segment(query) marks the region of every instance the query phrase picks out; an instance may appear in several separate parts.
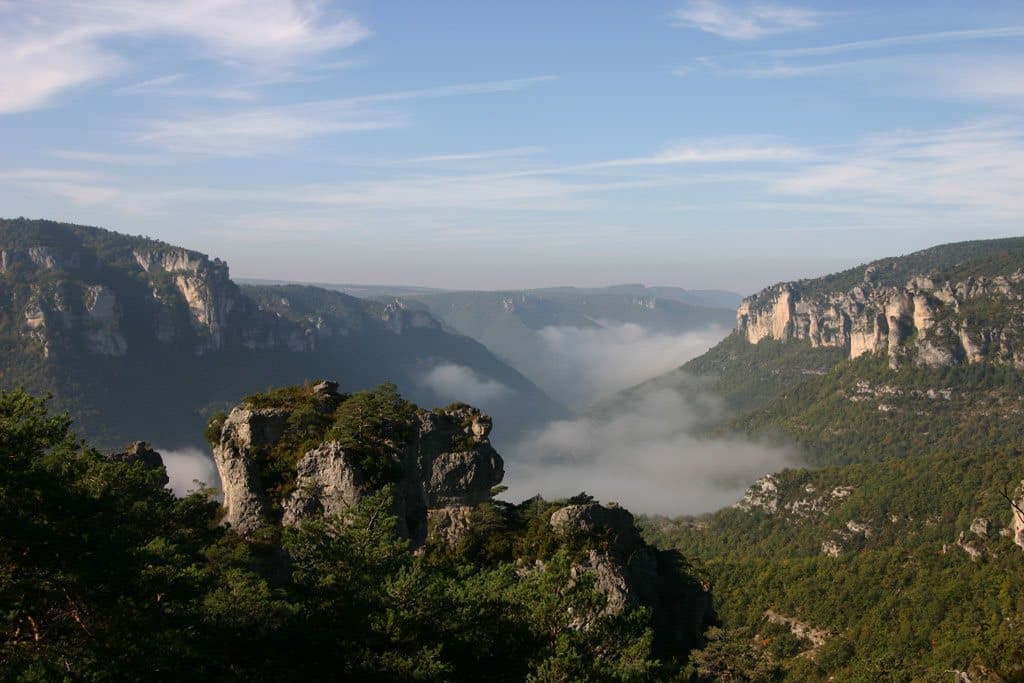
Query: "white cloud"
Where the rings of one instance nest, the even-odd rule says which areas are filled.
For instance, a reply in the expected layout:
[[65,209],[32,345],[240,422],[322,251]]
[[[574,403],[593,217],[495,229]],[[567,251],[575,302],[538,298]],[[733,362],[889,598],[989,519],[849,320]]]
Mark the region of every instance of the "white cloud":
[[604,501],[618,501],[633,512],[652,514],[696,514],[715,510],[738,500],[749,485],[758,477],[794,463],[788,449],[771,448],[739,440],[702,440],[687,432],[705,416],[724,411],[718,399],[699,393],[689,399],[673,389],[653,391],[634,403],[625,401],[606,416],[555,422],[530,435],[505,453],[507,475],[504,483],[510,488],[504,496],[517,501],[538,494],[550,499],[569,496],[584,491]]
[[812,28],[818,25],[824,17],[823,13],[796,7],[770,3],[753,2],[747,3],[726,2],[722,0],[693,0],[673,13],[675,26],[696,29],[730,39],[747,40],[769,35]]
[[197,488],[195,482],[197,481],[208,487],[220,489],[219,477],[212,459],[210,455],[197,449],[168,450],[156,449],[160,454],[168,474],[169,482],[168,486],[177,496],[182,496]]
[[435,394],[441,402],[461,401],[480,407],[487,407],[491,402],[506,397],[510,392],[509,388],[497,380],[483,377],[468,367],[450,363],[444,363],[435,366],[421,376],[420,383]]
[[327,12],[323,2],[292,0],[103,0],[85,3],[72,0],[52,0],[41,2],[0,4],[0,24],[4,25],[5,47],[0,53],[0,114],[26,111],[50,104],[54,97],[67,89],[111,76],[125,63],[114,45],[118,39],[169,35],[196,44],[205,56],[238,65],[281,67],[330,51],[349,47],[369,36],[369,30],[355,19]]

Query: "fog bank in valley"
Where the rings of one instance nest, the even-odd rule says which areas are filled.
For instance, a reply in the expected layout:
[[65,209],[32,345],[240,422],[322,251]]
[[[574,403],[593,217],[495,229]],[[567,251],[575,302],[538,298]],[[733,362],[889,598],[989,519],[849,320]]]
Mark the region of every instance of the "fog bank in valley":
[[616,501],[636,513],[677,515],[709,512],[738,501],[750,483],[760,476],[793,464],[793,453],[787,449],[769,447],[741,440],[700,439],[687,432],[710,412],[724,410],[719,401],[706,393],[687,396],[674,389],[659,389],[636,400],[622,402],[621,409],[610,408],[601,415],[554,422],[520,440],[506,455],[506,499],[518,501],[537,494],[549,499],[562,498],[585,491],[604,502]]
[[499,381],[481,376],[472,369],[468,367],[451,363],[443,363],[435,366],[421,376],[418,383],[430,390],[443,404],[459,401],[483,408],[488,404],[498,399],[502,399],[511,393],[508,387]]
[[170,481],[168,486],[176,496],[183,496],[197,488],[196,480],[209,487],[219,489],[220,483],[216,468],[210,455],[198,449],[164,450],[156,449],[161,455]]
[[727,335],[728,330],[717,326],[680,333],[657,332],[633,323],[605,323],[600,328],[581,328],[565,326],[546,327],[538,332],[544,343],[547,384],[560,387],[556,397],[578,410],[612,394],[669,371],[706,351]]

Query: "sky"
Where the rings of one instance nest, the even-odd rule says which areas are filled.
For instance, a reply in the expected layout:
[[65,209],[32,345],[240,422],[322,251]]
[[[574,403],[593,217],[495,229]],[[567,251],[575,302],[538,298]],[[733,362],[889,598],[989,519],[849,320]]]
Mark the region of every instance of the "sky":
[[469,288],[512,288],[630,282],[751,292],[776,281],[821,274],[944,242],[1021,234],[1024,201],[1024,3],[1014,2],[804,2],[567,0],[560,2],[319,2],[312,0],[0,0],[0,214],[70,221],[159,238],[227,259],[236,277]]

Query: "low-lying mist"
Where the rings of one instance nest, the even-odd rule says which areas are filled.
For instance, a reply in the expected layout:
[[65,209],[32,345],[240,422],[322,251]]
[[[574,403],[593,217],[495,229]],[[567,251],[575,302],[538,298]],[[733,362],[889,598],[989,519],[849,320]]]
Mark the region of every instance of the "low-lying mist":
[[736,502],[755,478],[795,463],[791,450],[765,446],[742,440],[714,440],[695,437],[689,432],[711,412],[725,411],[720,401],[709,394],[686,395],[675,389],[658,389],[638,399],[623,402],[619,411],[612,405],[602,415],[554,422],[522,439],[505,455],[508,491],[502,497],[518,501],[537,494],[549,499],[562,498],[584,491],[605,502],[614,501],[637,513],[674,515],[710,512]]
[[451,363],[443,363],[435,366],[421,376],[419,381],[422,386],[428,389],[444,403],[459,401],[485,408],[489,404],[510,394],[509,388],[499,381],[481,376],[472,369],[468,367]]
[[170,480],[168,486],[174,494],[180,497],[200,487],[196,482],[209,487],[219,489],[220,485],[219,477],[212,459],[210,455],[198,449],[164,450],[157,448],[161,456]]
[[570,407],[579,410],[607,396],[669,371],[706,351],[726,336],[728,330],[718,326],[680,333],[659,332],[631,323],[603,323],[601,328],[581,328],[566,326],[546,327],[539,331],[546,354],[544,361],[546,380],[545,385],[558,387],[552,393]]

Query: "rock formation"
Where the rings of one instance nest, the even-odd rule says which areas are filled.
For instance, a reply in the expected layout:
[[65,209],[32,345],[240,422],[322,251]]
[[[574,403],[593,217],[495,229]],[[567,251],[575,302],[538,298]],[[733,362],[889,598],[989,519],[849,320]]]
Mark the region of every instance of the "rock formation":
[[141,441],[131,443],[122,451],[108,456],[111,460],[127,464],[140,463],[143,468],[148,470],[159,471],[161,474],[159,483],[161,487],[166,486],[169,482],[162,458],[159,453],[152,449],[149,443]]
[[[814,347],[834,347],[848,350],[850,359],[869,353],[886,355],[892,368],[910,359],[927,366],[947,366],[957,362],[976,363],[987,359],[1011,363],[1024,369],[1024,322],[1024,270],[992,277],[970,277],[958,282],[938,282],[929,277],[918,276],[911,278],[902,286],[879,285],[874,281],[870,267],[865,270],[864,281],[846,291],[823,292],[817,281],[781,283],[744,299],[737,311],[737,329],[753,345],[767,338],[780,341],[806,340]],[[993,319],[978,312],[993,305],[1011,314]]]
[[589,549],[585,560],[573,569],[574,576],[589,574],[593,576],[595,588],[607,597],[604,613],[616,613],[628,607],[657,605],[658,562],[654,552],[643,540],[635,527],[633,515],[623,508],[590,503],[569,505],[554,512],[549,521],[554,531],[561,536],[582,539],[595,546]]
[[[471,508],[491,499],[491,491],[504,478],[503,461],[490,444],[491,418],[468,406],[457,406],[431,411],[416,409],[405,440],[391,444],[388,456],[396,468],[394,513],[398,516],[400,533],[418,547],[431,535],[440,543],[455,544],[469,528]],[[244,404],[233,409],[219,426],[219,437],[212,450],[222,484],[226,522],[241,533],[248,533],[276,519],[273,511],[279,509],[281,523],[292,526],[315,514],[340,515],[375,488],[358,452],[328,438],[303,454],[296,463],[290,490],[277,500],[268,499],[259,465],[260,459],[275,448],[285,435],[293,409],[289,407],[257,408]],[[349,398],[339,393],[334,382],[321,382],[310,389],[318,409],[327,417]]]

